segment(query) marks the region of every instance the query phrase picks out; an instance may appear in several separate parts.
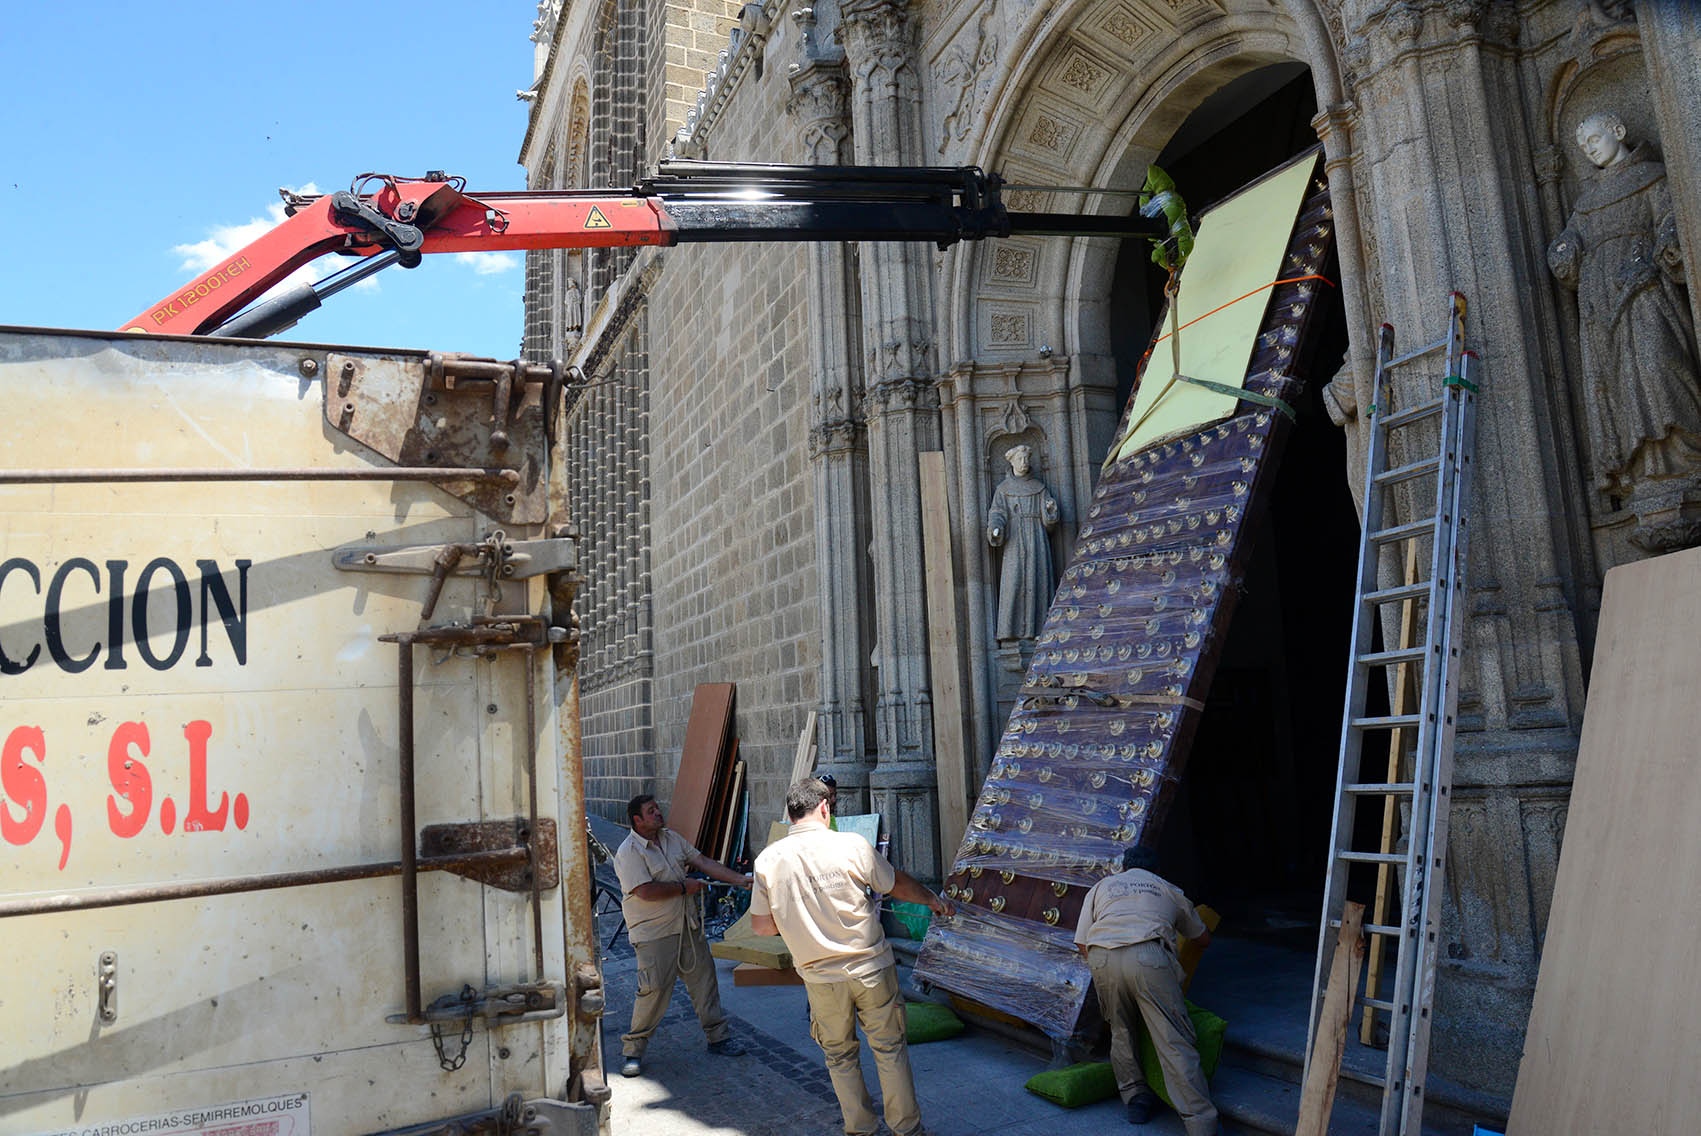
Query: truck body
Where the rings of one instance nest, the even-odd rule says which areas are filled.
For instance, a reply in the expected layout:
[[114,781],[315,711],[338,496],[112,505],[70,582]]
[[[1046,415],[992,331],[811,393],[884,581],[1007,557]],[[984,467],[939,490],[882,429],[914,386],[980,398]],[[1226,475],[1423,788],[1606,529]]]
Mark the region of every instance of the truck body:
[[[8,1133],[235,1132],[284,1136],[384,1131],[485,1112],[469,1131],[594,1131],[606,1097],[596,1036],[601,994],[591,910],[570,627],[574,543],[550,505],[560,500],[544,417],[549,371],[412,353],[146,335],[0,329],[0,392],[14,425],[0,442],[0,733],[0,927],[7,965],[0,997],[0,1130]],[[435,864],[481,850],[497,853],[447,872]]]
[[[363,276],[437,252],[759,241],[954,241],[1013,235],[1164,236],[1165,225],[1141,216],[1007,213],[997,177],[973,168],[806,167],[671,162],[631,189],[474,194],[452,176],[361,175],[346,193],[287,199],[286,221],[108,333],[0,327],[0,399],[14,427],[0,436],[0,926],[8,963],[0,998],[0,1132],[70,1134],[597,1133],[608,1117],[597,1021],[602,1008],[578,727],[574,539],[557,442],[578,375],[571,367],[264,340]],[[329,251],[350,257],[347,271],[262,300],[294,270]]]

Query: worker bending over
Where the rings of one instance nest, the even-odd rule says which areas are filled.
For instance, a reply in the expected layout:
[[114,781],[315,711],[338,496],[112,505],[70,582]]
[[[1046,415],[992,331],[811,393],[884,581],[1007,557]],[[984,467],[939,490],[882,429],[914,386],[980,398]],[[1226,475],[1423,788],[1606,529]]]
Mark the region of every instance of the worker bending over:
[[939,917],[949,917],[955,906],[896,869],[860,835],[830,830],[829,786],[810,777],[790,786],[786,800],[791,834],[765,848],[756,859],[750,913],[756,934],[780,934],[804,983],[812,1016],[811,1034],[821,1047],[841,1110],[846,1136],[874,1136],[881,1126],[861,1071],[858,1022],[873,1054],[882,1093],[885,1123],[896,1136],[924,1135],[908,1054],[906,1020],[893,954],[879,921],[878,897],[887,893],[903,901],[925,904]]
[[627,808],[631,831],[612,859],[622,890],[622,910],[637,962],[637,986],[630,1031],[623,1036],[624,1077],[638,1076],[646,1046],[668,1008],[676,977],[682,978],[708,1042],[709,1053],[739,1057],[747,1051],[730,1033],[719,997],[715,966],[703,930],[700,904],[691,898],[708,886],[704,880],[687,877],[691,867],[721,882],[749,888],[752,876],[734,872],[702,854],[680,835],[665,827],[665,817],[652,795],[633,797]]
[[1211,935],[1182,891],[1156,874],[1157,855],[1149,849],[1131,846],[1123,855],[1123,872],[1099,880],[1085,895],[1075,936],[1076,945],[1089,966],[1103,1016],[1111,1028],[1111,1064],[1131,1124],[1146,1124],[1159,1098],[1146,1086],[1138,1055],[1139,1031],[1143,1022],[1158,1057],[1166,1087],[1189,1136],[1210,1136],[1218,1132],[1218,1113],[1210,1099],[1182,989],[1183,969],[1177,956],[1177,932],[1208,946]]

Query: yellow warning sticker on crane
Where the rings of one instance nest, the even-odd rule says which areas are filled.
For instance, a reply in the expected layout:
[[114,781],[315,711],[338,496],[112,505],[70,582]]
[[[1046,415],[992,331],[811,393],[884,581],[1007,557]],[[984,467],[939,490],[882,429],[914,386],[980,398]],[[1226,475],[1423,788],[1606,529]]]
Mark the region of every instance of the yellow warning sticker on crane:
[[598,206],[593,206],[584,224],[584,229],[610,229],[611,225]]

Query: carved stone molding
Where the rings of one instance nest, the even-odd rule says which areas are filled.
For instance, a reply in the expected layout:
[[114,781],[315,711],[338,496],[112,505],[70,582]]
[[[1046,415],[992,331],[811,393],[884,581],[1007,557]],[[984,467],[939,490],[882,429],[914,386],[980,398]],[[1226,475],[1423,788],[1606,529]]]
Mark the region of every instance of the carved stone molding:
[[859,85],[888,96],[915,86],[915,35],[907,14],[908,0],[841,0],[839,33]]
[[793,93],[786,107],[798,122],[800,135],[811,162],[817,164],[840,164],[848,159],[850,80],[842,62],[817,61],[797,67],[788,76]]
[[987,96],[996,71],[1000,46],[998,27],[999,8],[989,3],[975,22],[972,43],[967,35],[951,45],[933,62],[932,72],[936,88],[945,93],[941,101],[950,103],[940,122],[937,152],[943,154],[955,143],[966,139]]
[[857,452],[865,448],[866,426],[859,420],[843,418],[817,423],[810,429],[808,442],[811,459],[844,455]]

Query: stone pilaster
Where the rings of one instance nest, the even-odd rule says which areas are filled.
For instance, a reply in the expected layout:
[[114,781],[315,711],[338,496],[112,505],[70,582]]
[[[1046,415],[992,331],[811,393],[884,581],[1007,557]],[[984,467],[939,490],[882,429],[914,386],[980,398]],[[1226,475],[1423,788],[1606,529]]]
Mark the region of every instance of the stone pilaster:
[[[1531,832],[1525,818],[1570,778],[1583,702],[1578,623],[1584,505],[1576,470],[1577,440],[1556,377],[1566,374],[1559,313],[1547,275],[1541,187],[1528,175],[1536,164],[1516,56],[1520,26],[1512,6],[1460,0],[1442,6],[1396,3],[1354,31],[1364,41],[1353,122],[1368,288],[1376,316],[1396,326],[1404,350],[1441,337],[1449,291],[1468,298],[1467,337],[1484,364],[1470,524],[1468,613],[1462,666],[1447,914],[1433,1049],[1437,1070],[1480,1087],[1509,1091],[1516,1072],[1517,1041],[1507,1023],[1524,1021],[1537,960],[1532,882],[1506,850],[1524,849]],[[1411,368],[1396,374],[1396,406],[1432,396],[1438,372]],[[1406,516],[1429,505],[1399,503]]]
[[[847,244],[812,243],[808,246],[811,386],[810,458],[813,465],[815,540],[821,594],[823,643],[818,735],[818,767],[838,778],[841,808],[850,813],[868,807],[868,780],[873,764],[868,738],[868,696],[865,680],[872,648],[866,602],[873,590],[869,560],[868,451],[860,361],[861,343],[855,319],[856,271]],[[811,9],[794,14],[802,33],[803,59],[790,73],[790,108],[810,164],[841,164],[848,160],[850,82],[840,49],[820,41]]]
[[[924,578],[917,552],[922,546],[918,453],[940,448],[937,402],[933,388],[934,357],[931,276],[928,249],[911,244],[868,243],[861,246],[861,283],[875,576],[878,762],[870,780],[874,803],[893,833],[893,855],[912,876],[936,880],[941,877],[936,824],[936,793]],[[922,165],[920,72],[907,0],[843,0],[840,31],[852,80],[852,125],[855,162],[876,165]]]

